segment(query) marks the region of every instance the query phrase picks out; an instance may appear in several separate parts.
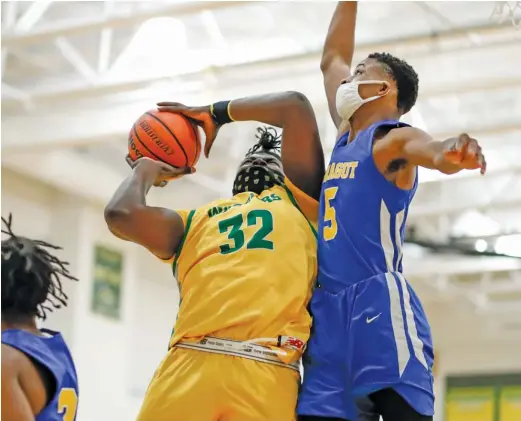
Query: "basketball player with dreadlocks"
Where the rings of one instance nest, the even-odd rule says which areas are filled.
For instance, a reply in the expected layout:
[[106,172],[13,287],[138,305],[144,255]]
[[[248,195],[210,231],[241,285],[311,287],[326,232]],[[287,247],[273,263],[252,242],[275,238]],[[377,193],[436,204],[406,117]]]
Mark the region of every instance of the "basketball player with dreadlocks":
[[2,398],[1,421],[75,421],[78,402],[78,383],[75,367],[68,347],[59,333],[45,329],[37,329],[36,318],[45,320],[47,312],[67,305],[67,296],[62,290],[60,277],[76,281],[67,268],[67,264],[50,253],[48,249],[55,250],[60,248],[48,243],[17,236],[12,231],[12,215],[7,220],[1,218],[7,229],[1,231],[9,237],[1,242],[2,254],[2,284],[1,288],[2,316],[1,326],[2,332]]
[[313,318],[313,333],[310,338],[304,365],[304,381],[298,409],[303,421],[358,420],[413,421],[432,421],[434,407],[432,366],[433,348],[429,324],[419,299],[402,274],[402,249],[407,215],[418,184],[418,166],[434,169],[446,174],[452,174],[465,169],[479,169],[485,174],[486,164],[478,142],[465,134],[438,142],[428,134],[399,121],[415,104],[418,94],[418,75],[409,64],[387,53],[373,53],[356,66],[352,76],[350,70],[354,46],[354,32],[357,2],[339,2],[333,17],[325,43],[321,65],[331,115],[338,129],[338,136],[324,180],[320,200],[318,240],[318,285],[314,292],[310,307]]
[[238,168],[230,198],[215,201],[197,209],[176,211],[148,206],[144,197],[152,185],[159,185],[175,176],[192,172],[190,168],[175,169],[143,157],[133,164],[133,173],[121,185],[106,208],[106,220],[110,229],[116,236],[140,244],[162,259],[173,261],[173,269],[180,287],[180,306],[168,353],[158,369],[147,391],[138,421],[209,421],[225,419],[231,421],[295,420],[297,394],[300,382],[299,359],[309,335],[311,321],[307,309],[316,273],[316,239],[314,226],[318,213],[318,199],[324,171],[324,160],[314,112],[306,97],[299,93],[287,92],[220,102],[204,107],[188,107],[173,103],[161,103],[159,109],[183,114],[202,126],[206,134],[205,153],[207,157],[220,125],[231,122],[254,120],[283,129],[281,139],[273,129],[259,128],[258,142],[248,153]]

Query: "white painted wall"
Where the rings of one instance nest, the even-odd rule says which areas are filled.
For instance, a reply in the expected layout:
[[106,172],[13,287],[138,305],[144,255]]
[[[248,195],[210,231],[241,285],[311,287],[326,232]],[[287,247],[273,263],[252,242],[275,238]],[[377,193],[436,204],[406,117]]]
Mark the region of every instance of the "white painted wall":
[[[169,266],[159,262],[143,250],[114,238],[108,231],[103,221],[102,206],[89,203],[8,170],[2,169],[2,217],[13,211],[15,232],[26,236],[40,238],[64,246],[61,256],[71,261],[71,271],[81,279],[78,284],[64,283],[70,298],[70,306],[50,315],[46,326],[61,330],[68,342],[74,355],[80,379],[80,400],[79,421],[99,421],[132,420],[136,415],[149,380],[165,352],[178,307],[178,290]],[[443,400],[445,376],[449,375],[517,372],[521,371],[521,335],[513,335],[508,339],[489,334],[463,336],[450,327],[454,325],[453,317],[470,325],[473,317],[454,316],[446,307],[431,307],[428,311],[438,352],[436,385],[437,407],[436,421],[443,421]],[[125,255],[125,277],[123,287],[123,303],[122,320],[115,322],[93,314],[90,310],[93,248],[96,242],[121,250]],[[463,332],[464,327],[458,326],[458,331]]]
[[[108,231],[103,220],[103,206],[90,204],[76,197],[68,196],[33,179],[29,179],[10,171],[2,169],[2,216],[7,216],[12,211],[15,233],[52,242],[65,248],[60,257],[71,262],[71,272],[80,279],[80,283],[64,282],[66,292],[69,296],[69,306],[50,315],[44,326],[62,331],[74,355],[80,381],[80,394],[79,421],[106,421],[134,419],[149,381],[165,352],[178,307],[178,296],[177,285],[171,273],[171,268],[137,247],[114,238]],[[125,261],[125,271],[122,296],[123,303],[121,320],[116,322],[92,313],[90,309],[91,302],[93,247],[96,242],[123,251]]]

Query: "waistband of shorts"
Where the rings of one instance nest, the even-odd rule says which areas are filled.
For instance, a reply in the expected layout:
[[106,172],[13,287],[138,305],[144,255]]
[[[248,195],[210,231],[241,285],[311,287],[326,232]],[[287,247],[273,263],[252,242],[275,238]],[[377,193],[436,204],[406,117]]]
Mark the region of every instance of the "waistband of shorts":
[[356,286],[357,285],[364,282],[369,282],[375,280],[385,280],[387,276],[391,275],[392,276],[396,275],[403,276],[403,273],[399,271],[391,271],[387,272],[382,272],[366,278],[351,280],[348,282],[335,282],[333,283],[327,282],[324,284],[323,282],[317,281],[319,288],[323,289],[331,293],[338,293]]
[[174,347],[197,350],[205,352],[243,357],[244,358],[292,369],[300,373],[300,367],[299,362],[285,363],[278,358],[277,353],[269,348],[249,342],[231,340],[206,336],[198,342],[181,341],[175,344]]

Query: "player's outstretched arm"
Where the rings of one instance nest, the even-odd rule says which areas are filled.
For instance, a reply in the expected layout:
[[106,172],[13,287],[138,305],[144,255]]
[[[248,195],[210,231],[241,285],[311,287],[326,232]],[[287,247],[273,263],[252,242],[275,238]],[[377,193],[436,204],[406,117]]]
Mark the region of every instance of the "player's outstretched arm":
[[465,169],[471,170],[479,168],[483,175],[486,171],[486,161],[480,146],[477,141],[466,134],[462,134],[457,137],[450,138],[444,141],[436,141],[430,135],[419,129],[411,127],[402,127],[390,131],[383,139],[376,141],[373,150],[373,154],[377,167],[384,173],[392,162],[400,160],[407,166],[419,166],[430,169],[435,169],[446,174],[453,174]]
[[282,161],[285,174],[291,181],[297,187],[312,198],[319,199],[321,185],[324,174],[324,156],[314,112],[312,107],[306,96],[298,92],[282,92],[244,98],[216,103],[211,106],[195,107],[189,107],[176,103],[158,103],[160,110],[180,113],[196,121],[203,127],[206,137],[205,152],[207,156],[221,124],[236,121],[257,121],[282,128]]
[[184,225],[182,219],[175,211],[163,208],[148,206],[146,202],[146,196],[152,185],[161,186],[168,180],[190,172],[190,169],[178,169],[163,163],[146,158],[142,158],[137,161],[130,176],[126,178],[114,194],[105,210],[105,220],[110,231],[119,238],[142,245],[161,259],[170,259],[175,253],[184,233]]
[[336,94],[341,81],[350,76],[350,71],[354,50],[355,32],[357,9],[357,1],[339,1],[330,24],[324,46],[321,62],[321,70],[323,74],[324,83],[330,114],[338,130],[342,121],[336,110]]
[[[23,388],[21,376],[21,372],[24,357],[20,352],[6,345],[2,345],[2,364],[1,375],[2,379],[1,404],[1,419],[4,421],[35,421],[34,413],[29,396]],[[32,367],[37,376],[32,381],[31,394],[32,401],[38,405],[40,410],[46,404],[41,405],[46,401],[46,392],[35,368]]]

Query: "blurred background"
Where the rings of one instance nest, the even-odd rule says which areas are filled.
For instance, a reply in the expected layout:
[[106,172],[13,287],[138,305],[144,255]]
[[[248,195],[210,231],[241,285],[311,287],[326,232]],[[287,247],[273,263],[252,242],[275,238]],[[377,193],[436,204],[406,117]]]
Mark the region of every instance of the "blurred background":
[[[328,157],[335,140],[335,130],[328,113],[319,66],[322,44],[336,3],[331,2],[309,3],[281,2],[59,2],[57,1],[1,2],[2,44],[1,124],[2,146],[2,216],[14,213],[14,232],[59,244],[81,282],[65,285],[70,297],[69,307],[51,315],[45,325],[62,331],[71,346],[79,371],[81,392],[79,421],[134,420],[151,375],[165,353],[178,305],[178,290],[170,268],[143,251],[110,235],[103,220],[103,206],[129,171],[124,161],[128,131],[135,119],[161,99],[201,106],[218,100],[283,90],[296,90],[305,93],[313,104]],[[372,52],[390,52],[409,61],[420,75],[420,96],[416,107],[403,119],[441,139],[467,131],[481,142],[489,164],[485,178],[469,172],[448,177],[429,170],[420,172],[420,185],[409,219],[404,271],[423,301],[432,326],[436,351],[436,421],[521,421],[521,31],[515,29],[507,12],[515,3],[504,6],[502,16],[491,16],[497,3],[485,2],[363,2],[359,7],[355,62]],[[175,209],[191,208],[230,194],[237,163],[255,140],[255,123],[236,123],[223,127],[208,160],[201,158],[196,174],[150,192],[150,203]],[[519,7],[513,15],[517,22],[521,16]]]

